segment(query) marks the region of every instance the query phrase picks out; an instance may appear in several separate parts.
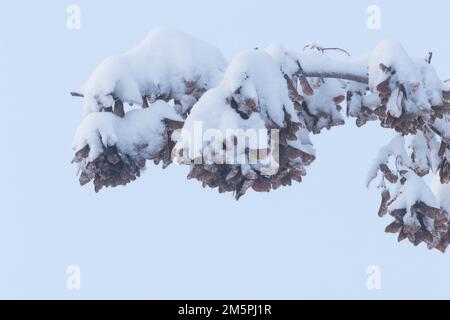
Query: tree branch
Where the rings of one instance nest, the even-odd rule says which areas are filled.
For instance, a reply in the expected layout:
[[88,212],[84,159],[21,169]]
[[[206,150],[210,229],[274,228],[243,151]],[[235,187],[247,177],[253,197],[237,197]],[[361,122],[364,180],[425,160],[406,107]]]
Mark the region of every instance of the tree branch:
[[[368,84],[369,82],[368,76],[363,76],[349,73],[345,73],[329,71],[325,72],[321,71],[310,71],[306,72],[302,69],[302,75],[306,78],[310,77],[319,78],[331,78],[358,82],[364,84]],[[84,97],[84,95],[80,93],[73,91],[69,93],[72,95],[70,96],[77,97]]]

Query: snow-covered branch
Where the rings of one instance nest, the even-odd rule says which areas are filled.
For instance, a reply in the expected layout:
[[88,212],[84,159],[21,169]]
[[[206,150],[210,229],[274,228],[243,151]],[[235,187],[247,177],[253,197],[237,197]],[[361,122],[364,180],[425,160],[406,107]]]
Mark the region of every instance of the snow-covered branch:
[[367,76],[363,76],[355,74],[347,73],[343,73],[332,71],[310,71],[308,72],[304,72],[303,75],[307,78],[314,78],[331,79],[335,79],[346,80],[356,82],[363,84],[367,84],[369,83],[369,79]]
[[[306,46],[303,50],[289,50],[276,43],[264,49],[247,50],[239,54],[228,63],[215,47],[173,29],[155,29],[135,48],[125,53],[108,58],[95,69],[82,89],[72,92],[73,96],[82,97],[85,117],[77,131],[74,143],[75,161],[80,170],[80,184],[86,184],[93,179],[96,191],[103,187],[123,185],[139,177],[147,159],[168,166],[172,161],[191,166],[188,177],[201,181],[204,187],[218,188],[220,192],[233,192],[238,200],[248,189],[265,192],[300,181],[315,158],[315,151],[309,136],[345,123],[345,116],[356,118],[356,125],[361,126],[370,121],[379,121],[381,127],[395,130],[399,135],[381,151],[369,175],[369,181],[381,176],[382,203],[379,212],[380,216],[388,214],[396,219],[385,231],[399,233],[399,240],[407,238],[416,245],[424,241],[428,247],[444,251],[449,242],[447,205],[443,200],[450,178],[450,84],[440,80],[429,59],[411,58],[397,41],[384,40],[367,55],[360,58],[330,56],[330,51],[317,45]],[[437,177],[432,190],[422,177],[432,174]]]

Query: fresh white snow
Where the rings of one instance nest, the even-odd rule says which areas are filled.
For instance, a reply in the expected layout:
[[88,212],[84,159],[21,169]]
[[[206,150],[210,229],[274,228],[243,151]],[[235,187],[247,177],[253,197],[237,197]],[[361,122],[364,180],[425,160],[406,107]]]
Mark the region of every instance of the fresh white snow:
[[[77,151],[89,145],[90,149],[88,161],[93,161],[103,152],[105,147],[115,145],[123,154],[134,155],[139,154],[148,156],[160,151],[164,139],[163,134],[165,127],[163,120],[168,119],[178,121],[184,121],[181,117],[177,115],[173,108],[164,101],[158,101],[152,104],[150,108],[133,110],[126,113],[123,119],[110,112],[98,112],[92,113],[86,116],[78,128],[76,132],[73,144],[73,149]],[[143,144],[147,147],[142,148]]]
[[142,97],[146,95],[171,95],[181,99],[185,97],[186,82],[195,81],[202,87],[207,89],[216,85],[221,79],[226,63],[219,50],[211,45],[196,39],[182,32],[168,28],[158,28],[151,31],[145,39],[133,49],[125,53],[109,57],[102,62],[93,72],[81,92],[84,96],[84,108],[86,113],[98,111],[103,107],[109,107],[113,105],[114,97],[130,103],[142,104]]

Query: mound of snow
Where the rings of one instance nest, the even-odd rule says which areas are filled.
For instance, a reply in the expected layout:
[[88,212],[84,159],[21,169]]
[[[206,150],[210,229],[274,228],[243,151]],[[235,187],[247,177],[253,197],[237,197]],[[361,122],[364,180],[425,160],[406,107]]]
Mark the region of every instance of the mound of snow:
[[145,39],[133,49],[125,53],[109,57],[100,64],[93,72],[81,92],[84,96],[84,108],[86,113],[94,112],[113,105],[115,98],[126,102],[138,104],[143,104],[142,96],[160,96],[169,95],[176,98],[182,99],[186,91],[186,84],[193,81],[205,90],[216,85],[220,80],[226,67],[226,63],[219,50],[207,43],[196,39],[184,33],[168,28],[159,28],[151,31]]

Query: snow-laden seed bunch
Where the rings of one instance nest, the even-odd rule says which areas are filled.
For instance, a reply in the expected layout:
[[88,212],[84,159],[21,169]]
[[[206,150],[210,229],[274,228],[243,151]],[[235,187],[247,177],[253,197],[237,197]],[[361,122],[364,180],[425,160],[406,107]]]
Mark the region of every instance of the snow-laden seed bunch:
[[[306,173],[304,168],[314,160],[314,152],[303,119],[299,116],[293,101],[290,96],[287,82],[291,78],[282,72],[278,63],[264,50],[252,50],[240,54],[230,63],[223,80],[217,87],[208,91],[193,108],[184,125],[182,133],[173,151],[175,158],[186,164],[193,164],[188,177],[197,179],[202,182],[203,186],[218,187],[219,192],[233,191],[238,200],[249,188],[261,192],[266,192],[281,186],[291,185],[293,180],[299,182]],[[202,124],[201,135],[204,139],[196,143],[191,140],[195,135],[196,124]],[[213,129],[217,134],[209,134]]]
[[[306,46],[301,50],[287,50],[277,43],[266,48],[243,51],[227,64],[218,49],[173,29],[154,29],[137,47],[126,53],[108,58],[96,68],[82,90],[72,93],[84,99],[85,117],[77,131],[74,143],[75,161],[79,168],[81,185],[93,181],[97,192],[103,187],[124,185],[139,177],[148,160],[168,166],[172,161],[190,166],[188,177],[198,179],[204,187],[218,188],[219,192],[233,192],[237,200],[249,190],[265,192],[300,181],[315,158],[315,152],[309,136],[345,123],[345,116],[356,118],[356,125],[361,126],[370,121],[379,121],[381,126],[396,131],[398,135],[381,150],[369,175],[368,183],[379,176],[382,199],[379,216],[390,215],[395,219],[385,230],[390,233],[399,233],[398,240],[409,239],[415,246],[424,241],[428,247],[444,251],[449,244],[450,172],[450,85],[439,78],[431,64],[431,53],[424,59],[411,58],[397,41],[384,40],[368,55],[355,59],[343,51],[346,55],[330,55],[333,50],[315,45]],[[427,182],[430,175],[435,175],[432,186]]]
[[[170,29],[156,29],[151,32],[138,46],[126,53],[108,58],[95,69],[83,89],[71,95],[84,97],[85,118],[79,127],[74,141],[75,157],[73,161],[78,165],[80,172],[80,184],[83,185],[93,180],[96,192],[103,187],[113,187],[126,184],[140,176],[141,170],[145,168],[146,160],[150,160],[159,165],[161,161],[166,168],[172,161],[171,153],[174,143],[170,137],[175,130],[181,128],[186,117],[192,107],[208,89],[218,83],[226,66],[225,60],[217,49],[201,41],[192,38],[185,34]],[[140,107],[128,112],[135,104]]]
[[180,115],[176,113],[173,107],[163,101],[158,100],[149,107],[130,111],[120,116],[110,112],[99,112],[89,113],[78,128],[75,138],[75,155],[73,162],[77,164],[81,172],[79,180],[82,186],[93,180],[96,192],[103,187],[114,187],[127,184],[140,176],[141,170],[145,168],[146,160],[152,160],[157,164],[162,161],[165,168],[172,162],[171,153],[174,143],[170,140],[170,136],[174,130],[181,128],[184,120]]

